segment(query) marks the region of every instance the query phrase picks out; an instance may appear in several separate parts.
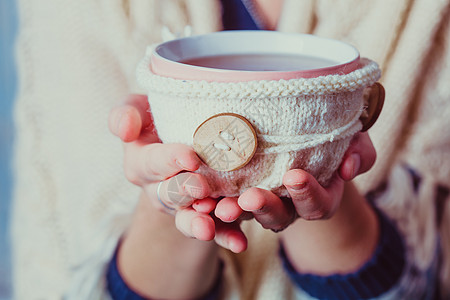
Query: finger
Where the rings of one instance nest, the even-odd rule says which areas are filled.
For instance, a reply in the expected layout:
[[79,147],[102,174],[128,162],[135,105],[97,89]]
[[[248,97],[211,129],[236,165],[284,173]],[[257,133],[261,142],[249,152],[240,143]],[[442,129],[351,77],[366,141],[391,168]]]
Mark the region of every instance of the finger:
[[175,206],[183,208],[184,207],[191,206],[195,199],[202,199],[210,195],[210,188],[207,181],[205,177],[199,174],[187,172],[184,173],[181,173],[165,181],[162,186],[164,191],[162,195],[166,196],[166,202]]
[[159,182],[152,183],[144,186],[144,189],[147,195],[153,202],[156,207],[164,211],[168,208],[177,209],[185,208],[191,206],[196,199],[202,199],[207,197],[210,193],[210,189],[206,180],[202,175],[194,173],[181,173],[167,180]]
[[371,169],[375,162],[377,156],[375,148],[370,137],[368,133],[361,133],[357,135],[356,145],[357,144],[359,149],[358,152],[360,153],[361,159],[361,165],[359,169],[358,175],[366,172]]
[[207,198],[193,200],[195,201],[193,202],[192,207],[192,208],[198,212],[208,214],[210,213],[216,208],[217,200],[209,197],[205,197]]
[[177,212],[175,218],[175,223],[178,230],[188,237],[192,237],[204,241],[209,241],[214,239],[215,235],[215,226],[214,221],[211,216],[197,212],[191,208],[185,208]]
[[256,220],[266,229],[271,229],[275,231],[281,231],[293,222],[296,216],[294,207],[287,202],[285,202],[270,191],[258,188],[250,188],[240,196],[238,202],[240,207],[245,211],[251,212]]
[[201,163],[200,159],[191,147],[183,144],[166,144],[156,143],[142,146],[133,143],[125,145],[125,174],[128,180],[138,185],[142,185],[151,182],[163,180],[175,175],[183,171],[194,171],[198,169]]
[[247,239],[245,235],[240,228],[240,224],[238,222],[228,223],[224,223],[216,219],[216,232],[214,240],[218,245],[231,251],[235,253],[240,253],[246,250],[248,245]]
[[353,179],[357,176],[360,171],[361,165],[361,158],[359,153],[351,153],[345,156],[344,156],[343,160],[339,168],[339,174],[343,180],[348,181],[352,180]]
[[171,213],[171,211],[189,207],[198,199],[206,198],[210,192],[209,186],[206,180],[202,175],[193,173],[181,173],[176,176],[164,181],[151,183],[144,186],[144,191],[155,207],[162,211]]
[[339,176],[334,176],[330,184],[327,188],[322,187],[315,179],[313,176],[303,170],[295,169],[287,172],[283,178],[283,183],[287,189],[292,199],[292,202],[295,207],[297,214],[304,219],[311,220],[326,219],[331,217],[336,211],[342,197],[344,182]]
[[357,176],[368,171],[374,164],[376,160],[376,152],[368,133],[365,132],[356,134],[352,140],[350,145],[343,158],[341,165],[338,170],[339,174],[343,180],[347,181],[351,180]]
[[112,133],[120,138],[125,142],[130,142],[138,139],[142,129],[147,128],[152,124],[152,119],[149,110],[149,104],[145,95],[130,95],[125,102],[125,103],[112,109],[109,115],[108,122],[109,128]]
[[215,211],[215,216],[225,223],[228,223],[236,221],[241,215],[243,211],[237,202],[237,198],[235,197],[225,197],[218,202]]

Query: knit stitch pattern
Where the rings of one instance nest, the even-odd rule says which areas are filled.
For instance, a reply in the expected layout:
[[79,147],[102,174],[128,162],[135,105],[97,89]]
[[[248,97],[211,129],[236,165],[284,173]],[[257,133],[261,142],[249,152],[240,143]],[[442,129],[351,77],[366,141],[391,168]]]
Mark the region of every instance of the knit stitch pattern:
[[238,196],[247,188],[256,186],[272,191],[279,196],[289,196],[282,183],[282,176],[290,169],[299,168],[311,173],[322,185],[326,186],[339,165],[346,150],[354,134],[361,130],[362,125],[359,119],[364,109],[363,90],[379,80],[380,72],[377,63],[363,58],[358,69],[348,74],[284,80],[237,82],[215,82],[175,79],[156,75],[151,71],[150,64],[151,50],[147,54],[137,68],[137,78],[140,85],[147,90],[150,107],[158,135],[164,143],[181,143],[193,146],[192,135],[199,125],[212,116],[221,113],[236,113],[246,118],[252,125],[257,133],[258,145],[255,155],[247,165],[235,171],[216,171],[203,164],[198,171],[206,177],[213,191],[212,196]]

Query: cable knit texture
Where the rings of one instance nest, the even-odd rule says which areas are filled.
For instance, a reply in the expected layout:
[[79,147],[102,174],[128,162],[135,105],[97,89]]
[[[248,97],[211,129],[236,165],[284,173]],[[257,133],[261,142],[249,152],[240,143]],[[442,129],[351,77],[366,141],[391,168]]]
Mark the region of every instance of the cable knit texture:
[[[220,31],[220,2],[216,0],[38,0],[18,0],[20,24],[17,52],[20,87],[16,105],[15,178],[12,232],[15,299],[108,299],[104,281],[104,272],[121,235],[125,230],[138,198],[139,190],[124,179],[122,165],[123,154],[120,142],[109,133],[106,124],[109,110],[131,93],[148,92],[137,85],[135,71],[148,44],[161,42],[161,30],[165,25],[174,33],[181,33],[186,25],[191,25],[195,34]],[[433,278],[428,271],[436,251],[438,238],[442,245],[441,277],[444,299],[450,299],[450,201],[447,193],[437,201],[435,195],[450,188],[449,127],[450,71],[450,0],[385,0],[371,1],[349,0],[284,0],[283,12],[278,27],[279,31],[309,33],[342,40],[354,45],[364,57],[369,57],[379,64],[383,74],[380,80],[385,87],[387,96],[384,109],[378,121],[370,130],[378,155],[377,163],[371,171],[357,179],[362,191],[368,191],[387,181],[389,189],[380,206],[397,224],[407,248],[407,267],[399,282],[404,290],[394,289],[384,295],[384,299],[426,299],[424,292]],[[226,255],[223,285],[228,294],[223,299],[312,299],[305,292],[295,290],[284,271],[277,255],[277,235],[249,222],[243,224],[250,237],[248,250],[239,256]],[[415,196],[409,176],[398,167],[400,158],[417,169],[422,175],[423,180]],[[278,101],[287,101],[290,97],[279,97]],[[210,100],[198,98],[202,104]],[[434,203],[442,203],[437,210]]]
[[163,143],[181,143],[192,145],[193,134],[198,126],[211,116],[221,113],[236,113],[246,118],[252,125],[257,133],[258,143],[256,154],[249,164],[237,170],[228,172],[214,170],[204,165],[197,171],[205,175],[213,191],[213,196],[239,196],[244,190],[255,186],[273,191],[280,196],[289,196],[282,183],[283,175],[292,168],[301,168],[313,174],[321,184],[326,186],[339,165],[353,135],[363,128],[359,119],[364,107],[363,90],[380,78],[380,71],[376,63],[362,58],[360,68],[346,75],[331,75],[314,78],[266,81],[232,82],[212,82],[175,79],[156,75],[151,72],[150,63],[151,51],[147,51],[147,55],[138,66],[137,73],[138,82],[148,91],[148,97],[156,129]]

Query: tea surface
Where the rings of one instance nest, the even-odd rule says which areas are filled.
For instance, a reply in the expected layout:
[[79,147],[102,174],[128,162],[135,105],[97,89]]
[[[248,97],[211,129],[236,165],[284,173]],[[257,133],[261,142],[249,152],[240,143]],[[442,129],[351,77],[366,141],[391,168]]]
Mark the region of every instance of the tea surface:
[[230,70],[251,71],[296,71],[316,69],[336,65],[337,63],[331,60],[310,56],[282,54],[233,54],[231,55],[223,55],[199,57],[180,61],[182,63],[196,66]]

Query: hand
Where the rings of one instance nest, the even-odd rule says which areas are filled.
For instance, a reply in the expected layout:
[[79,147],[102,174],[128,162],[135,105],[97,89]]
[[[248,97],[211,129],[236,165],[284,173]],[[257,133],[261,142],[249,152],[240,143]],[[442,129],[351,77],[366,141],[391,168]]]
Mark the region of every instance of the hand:
[[[215,213],[218,218],[224,221],[231,222],[236,219],[244,212],[252,213],[255,218],[264,228],[280,231],[287,227],[299,217],[308,220],[328,219],[335,213],[341,202],[344,188],[344,183],[369,170],[373,165],[376,158],[376,153],[370,138],[367,133],[358,133],[352,141],[337,172],[333,177],[329,186],[323,187],[317,182],[313,176],[302,170],[296,169],[288,171],[283,178],[283,183],[292,198],[281,199],[271,192],[260,188],[250,188],[241,195],[237,201],[222,202],[217,205]],[[224,214],[225,210],[234,214]]]
[[[216,206],[217,200],[209,198],[210,190],[206,180],[202,175],[192,172],[198,169],[201,163],[193,149],[183,144],[162,144],[154,129],[147,99],[145,95],[131,95],[124,104],[113,109],[109,117],[109,130],[124,142],[124,161],[125,174],[128,180],[142,188],[145,196],[159,211],[175,215],[176,228],[186,236],[205,241],[215,239],[218,244],[235,252],[243,252],[247,245],[247,241],[238,224],[227,224],[220,221],[209,214]],[[228,201],[226,197],[223,201]]]

